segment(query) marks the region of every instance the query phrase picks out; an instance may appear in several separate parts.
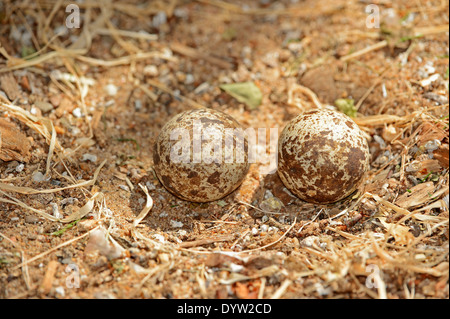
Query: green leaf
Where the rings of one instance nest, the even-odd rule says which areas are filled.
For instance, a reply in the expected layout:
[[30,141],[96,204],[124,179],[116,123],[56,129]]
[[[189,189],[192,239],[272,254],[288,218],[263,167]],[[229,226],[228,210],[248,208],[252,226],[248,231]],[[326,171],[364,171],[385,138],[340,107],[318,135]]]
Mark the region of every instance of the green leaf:
[[51,233],[50,235],[55,236],[60,236],[65,233],[65,232],[73,227],[82,219],[78,219],[68,224],[61,229],[57,231]]
[[341,112],[353,118],[356,117],[357,110],[354,104],[354,100],[352,99],[337,99],[335,102],[336,105]]
[[221,206],[222,207],[226,206],[227,204],[228,203],[223,200],[219,200],[217,203],[217,205]]
[[259,88],[252,82],[241,82],[243,83],[224,84],[219,87],[240,102],[244,103],[251,109],[255,109],[261,104],[262,100],[262,94]]

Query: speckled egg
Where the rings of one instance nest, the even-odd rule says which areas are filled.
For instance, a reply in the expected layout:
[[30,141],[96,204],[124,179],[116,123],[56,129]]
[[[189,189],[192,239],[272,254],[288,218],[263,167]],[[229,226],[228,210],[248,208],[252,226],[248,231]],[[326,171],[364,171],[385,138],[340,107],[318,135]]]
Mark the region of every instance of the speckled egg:
[[248,143],[241,125],[232,117],[222,112],[210,109],[196,109],[183,112],[170,119],[161,130],[154,147],[154,168],[157,176],[166,189],[179,198],[194,202],[207,202],[216,200],[224,197],[239,187],[249,169],[248,156]]
[[349,117],[342,113],[326,109],[306,111],[289,122],[280,135],[278,146],[278,173],[282,181],[289,190],[303,200],[314,203],[332,203],[344,198],[352,193],[358,186],[369,167],[370,154],[367,141],[358,125]]

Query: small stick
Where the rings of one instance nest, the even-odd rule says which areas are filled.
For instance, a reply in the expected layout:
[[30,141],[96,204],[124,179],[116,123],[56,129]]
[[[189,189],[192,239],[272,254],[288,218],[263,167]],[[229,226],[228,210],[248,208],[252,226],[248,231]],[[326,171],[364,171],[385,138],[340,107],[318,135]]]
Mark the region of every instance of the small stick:
[[53,279],[57,269],[59,262],[54,260],[53,260],[49,262],[49,263],[41,285],[40,290],[43,294],[47,294],[51,291]]
[[286,290],[292,283],[292,281],[288,279],[286,279],[280,286],[277,290],[272,296],[271,299],[278,299],[284,294]]
[[342,61],[347,61],[356,58],[369,52],[383,48],[388,45],[387,39],[382,41],[368,47],[348,55],[342,57],[341,60]]

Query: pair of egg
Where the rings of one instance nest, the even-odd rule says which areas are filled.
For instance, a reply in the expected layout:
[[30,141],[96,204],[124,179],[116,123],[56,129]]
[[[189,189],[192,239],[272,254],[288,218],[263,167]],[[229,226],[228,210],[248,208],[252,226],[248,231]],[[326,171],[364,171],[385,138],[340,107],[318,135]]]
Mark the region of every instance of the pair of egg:
[[[234,118],[222,112],[210,109],[199,109],[181,112],[164,125],[154,146],[154,168],[157,176],[164,187],[179,198],[194,202],[207,202],[217,200],[231,193],[240,186],[249,169],[248,154],[249,145],[245,138],[236,138],[236,134],[242,127]],[[351,118],[342,113],[326,109],[307,111],[291,120],[283,130],[278,141],[278,164],[277,171],[286,188],[301,199],[313,203],[330,203],[338,201],[348,196],[357,188],[369,166],[369,150],[367,142],[361,130]],[[221,141],[233,141],[225,144]]]

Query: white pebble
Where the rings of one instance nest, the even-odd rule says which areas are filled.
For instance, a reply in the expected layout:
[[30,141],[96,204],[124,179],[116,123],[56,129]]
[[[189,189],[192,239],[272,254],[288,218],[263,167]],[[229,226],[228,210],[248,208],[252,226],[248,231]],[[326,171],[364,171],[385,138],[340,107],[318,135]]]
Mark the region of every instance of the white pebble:
[[183,227],[183,223],[178,221],[172,220],[170,222],[171,227],[175,228],[179,228]]
[[153,184],[149,182],[146,182],[146,186],[149,191],[151,190],[155,190],[156,188],[157,187]]
[[426,142],[424,146],[427,151],[433,151],[437,149],[438,149],[441,144],[441,142],[439,140],[436,139]]
[[23,163],[19,163],[21,164],[17,165],[15,169],[17,173],[18,172],[19,173],[23,171],[24,167],[24,164]]
[[130,191],[129,187],[126,185],[122,185],[124,184],[120,185],[119,184],[119,188],[121,188],[121,189],[126,191]]
[[97,157],[96,155],[88,154],[83,154],[82,161],[92,161],[90,162],[95,163],[97,161]]
[[185,230],[179,230],[178,232],[178,236],[186,236],[187,235],[187,231]]
[[240,272],[244,269],[244,266],[233,263],[230,263],[230,271],[235,273]]
[[117,94],[118,90],[117,86],[116,86],[113,84],[110,84],[106,85],[104,89],[105,89],[106,93],[111,96],[113,96]]
[[319,242],[319,238],[316,236],[309,236],[305,238],[300,242],[300,246],[303,247],[309,247],[309,248],[313,247],[315,243]]
[[268,225],[264,224],[262,226],[261,224],[260,231],[263,232],[267,232],[269,227]]
[[32,176],[33,181],[37,182],[41,182],[45,180],[45,177],[43,173],[42,175],[42,173],[38,171],[39,172],[35,172]]
[[144,74],[148,76],[155,77],[159,75],[159,73],[158,68],[154,65],[146,65],[143,70]]
[[195,79],[193,75],[191,74],[186,74],[186,78],[184,82],[187,85],[194,83]]
[[165,239],[164,236],[163,236],[159,234],[154,234],[153,237],[154,238],[160,242],[161,243],[165,243]]
[[135,100],[135,109],[136,111],[140,111],[142,108],[142,104],[141,100]]
[[167,217],[168,215],[168,213],[164,211],[160,213],[159,216],[159,217],[164,218],[162,217]]
[[75,108],[72,112],[72,113],[75,117],[79,118],[83,116],[82,112],[80,108]]
[[167,16],[165,12],[164,11],[160,11],[153,17],[152,22],[153,27],[157,28],[161,25],[166,23],[167,21]]
[[63,287],[61,286],[59,286],[55,288],[56,295],[57,294],[58,294],[62,297],[66,296],[65,295],[65,291]]
[[253,227],[251,231],[252,235],[257,235],[259,232],[257,228]]

